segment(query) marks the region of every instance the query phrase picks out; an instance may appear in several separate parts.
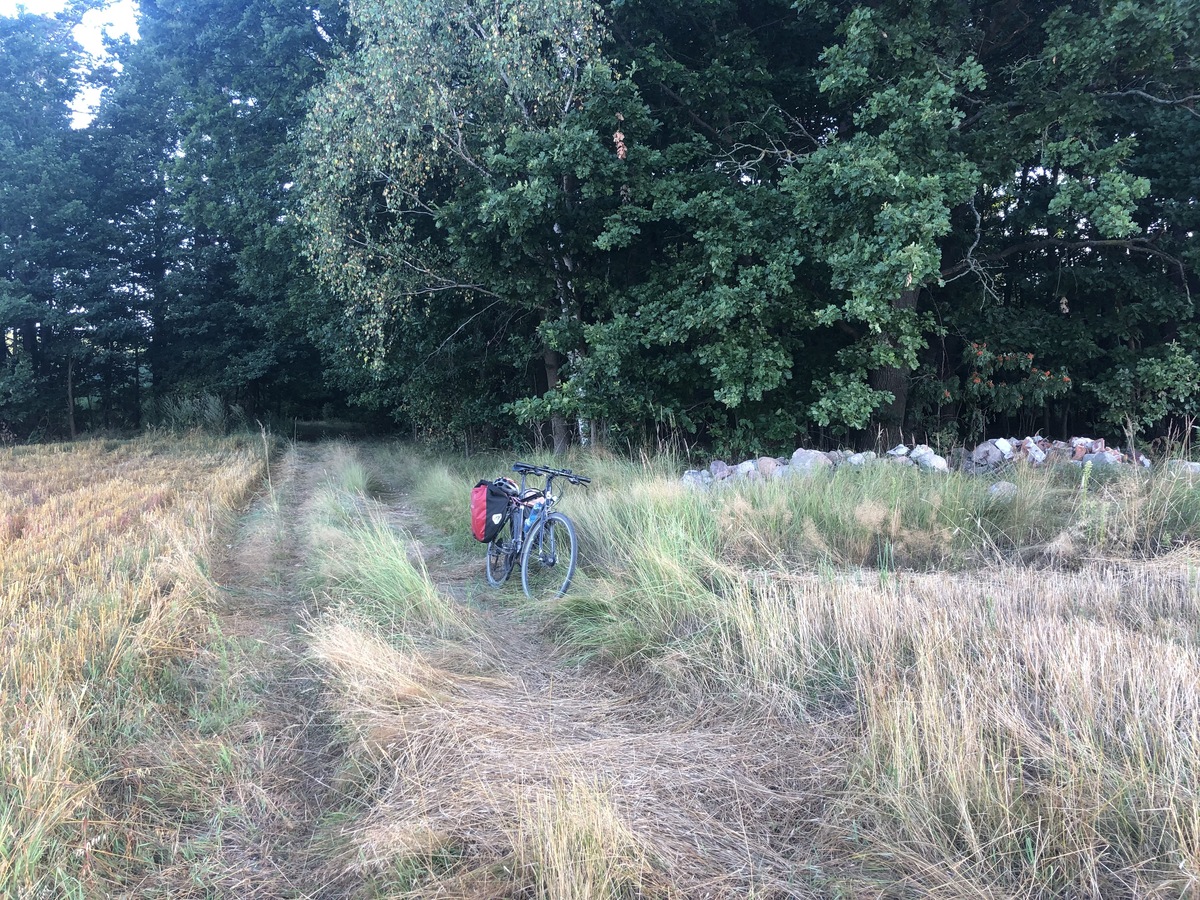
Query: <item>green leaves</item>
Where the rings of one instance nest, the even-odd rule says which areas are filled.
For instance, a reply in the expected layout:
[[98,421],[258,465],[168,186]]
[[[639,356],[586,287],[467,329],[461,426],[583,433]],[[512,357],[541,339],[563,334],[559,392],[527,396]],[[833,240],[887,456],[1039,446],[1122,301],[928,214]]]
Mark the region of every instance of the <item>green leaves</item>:
[[[1123,2],[1100,7],[1032,4],[777,2],[622,2],[600,7],[577,0],[490,4],[436,0],[375,0],[353,7],[354,49],[332,67],[308,119],[303,183],[311,259],[333,301],[339,339],[370,364],[359,371],[400,417],[450,408],[454,394],[487,398],[499,428],[541,416],[606,418],[629,430],[668,421],[714,439],[750,442],[755,427],[798,436],[810,427],[849,430],[877,425],[944,431],[957,414],[978,424],[1000,415],[1099,416],[1096,385],[1128,366],[1120,348],[1169,343],[1172,321],[1192,319],[1200,122],[1187,105],[1200,88],[1192,61],[1197,5]],[[1037,371],[996,369],[978,382],[963,349],[974,343],[1035,353]],[[422,374],[430,364],[456,373],[439,384]]]
[[[486,369],[472,385],[450,379],[435,387],[448,403],[531,364],[548,349],[568,352],[587,298],[587,268],[601,213],[612,212],[615,189],[598,187],[617,167],[610,137],[594,128],[596,115],[612,116],[611,105],[598,112],[599,98],[619,94],[601,50],[599,8],[581,0],[538,0],[526,3],[452,3],[441,0],[394,0],[356,5],[351,16],[359,44],[333,67],[310,112],[304,139],[309,154],[301,174],[310,257],[345,326],[337,332],[374,363],[365,374],[377,382],[393,381],[397,387],[381,394],[400,416],[441,409],[441,403],[418,403],[410,391],[430,389],[421,367],[443,365],[451,358]],[[505,322],[504,340],[487,339],[486,328],[494,319]],[[489,319],[478,319],[480,307],[493,311]],[[523,350],[509,339],[522,336]]]
[[1103,405],[1103,419],[1119,428],[1131,427],[1135,433],[1142,432],[1172,415],[1193,419],[1200,414],[1200,400],[1194,387],[1200,382],[1200,360],[1195,349],[1189,349],[1173,341],[1138,359],[1127,361],[1127,365],[1113,370],[1107,377],[1097,380],[1089,389]]
[[1149,196],[1151,184],[1148,179],[1123,172],[1104,172],[1096,181],[1064,180],[1047,209],[1049,214],[1057,216],[1074,216],[1086,218],[1100,236],[1107,238],[1129,237],[1142,231],[1133,218],[1137,202]]

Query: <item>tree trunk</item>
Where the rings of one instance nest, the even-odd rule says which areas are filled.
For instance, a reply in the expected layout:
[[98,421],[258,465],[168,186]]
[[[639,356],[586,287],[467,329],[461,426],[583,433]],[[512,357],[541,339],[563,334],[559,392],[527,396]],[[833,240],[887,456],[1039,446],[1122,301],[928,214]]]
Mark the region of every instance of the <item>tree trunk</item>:
[[[101,391],[100,402],[102,427],[107,430],[111,427],[113,399],[115,392],[115,365],[113,361],[115,353],[105,362],[103,378],[101,384]],[[94,428],[95,422],[95,412],[92,410],[88,428]],[[116,351],[116,342],[111,342],[108,348],[111,352]]]
[[603,418],[595,418],[587,420],[589,444],[594,451],[602,451],[607,448],[608,440],[608,431],[607,420]]
[[75,417],[75,402],[73,390],[74,358],[68,355],[67,364],[67,421],[70,440],[75,440],[77,436]]
[[[908,369],[895,366],[881,366],[869,372],[869,384],[872,389],[890,392],[893,396],[893,401],[878,408],[873,418],[873,423],[883,442],[889,449],[902,441],[907,409],[907,400],[910,383]],[[910,289],[901,293],[892,303],[893,311],[906,311],[916,308],[917,289]],[[880,341],[890,341],[886,336]]]
[[132,424],[134,428],[141,428],[141,355],[139,346],[135,342],[134,349],[134,368]]
[[34,376],[41,375],[41,356],[39,347],[37,323],[33,320],[26,320],[23,324],[21,329],[24,348],[29,357]]
[[[553,440],[553,451],[556,456],[566,453],[569,443],[569,428],[565,417],[558,412],[551,415],[551,424]],[[563,355],[557,351],[550,349],[546,349],[544,357],[547,380],[547,392],[555,391],[559,383],[559,370],[565,359]]]

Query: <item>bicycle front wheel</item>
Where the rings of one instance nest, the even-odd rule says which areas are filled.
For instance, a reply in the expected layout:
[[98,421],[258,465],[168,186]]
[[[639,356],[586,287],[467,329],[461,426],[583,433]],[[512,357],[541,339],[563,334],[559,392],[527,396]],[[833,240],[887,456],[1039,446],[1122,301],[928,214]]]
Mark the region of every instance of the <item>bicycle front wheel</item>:
[[516,555],[514,551],[513,528],[513,523],[511,518],[502,527],[487,546],[486,567],[486,574],[489,584],[496,587],[503,585],[509,577],[514,567]]
[[567,591],[575,571],[578,552],[578,543],[574,526],[570,519],[563,514],[555,512],[550,514],[536,524],[525,539],[521,555],[522,584],[525,594],[531,599],[550,599],[561,596]]

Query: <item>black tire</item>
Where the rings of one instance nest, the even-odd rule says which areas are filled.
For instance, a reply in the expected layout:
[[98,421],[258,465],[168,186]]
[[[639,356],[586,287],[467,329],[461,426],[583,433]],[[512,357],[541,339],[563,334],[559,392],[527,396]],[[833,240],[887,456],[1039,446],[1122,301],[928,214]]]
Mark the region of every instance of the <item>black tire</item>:
[[486,574],[489,584],[495,587],[501,586],[507,581],[511,574],[517,557],[513,551],[513,523],[511,517],[502,527],[487,546],[486,565]]
[[522,585],[526,596],[533,600],[550,599],[562,596],[568,589],[576,568],[578,552],[578,543],[574,526],[570,519],[563,514],[555,512],[536,524],[526,537],[521,554]]

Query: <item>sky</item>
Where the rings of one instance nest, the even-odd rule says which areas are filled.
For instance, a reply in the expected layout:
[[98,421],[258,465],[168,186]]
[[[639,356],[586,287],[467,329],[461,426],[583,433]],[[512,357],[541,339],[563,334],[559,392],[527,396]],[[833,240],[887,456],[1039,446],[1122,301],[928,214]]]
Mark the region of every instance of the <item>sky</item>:
[[[103,9],[91,10],[84,17],[82,24],[75,29],[76,40],[90,53],[97,55],[102,54],[102,35],[106,31],[114,36],[126,34],[136,37],[136,4],[131,0],[117,0]],[[61,0],[0,0],[0,15],[11,16],[15,15],[19,6],[23,6],[28,12],[36,14],[49,14],[61,11],[66,4]]]
[[[102,9],[89,10],[74,31],[75,38],[89,54],[99,57],[104,55],[103,38],[106,33],[114,37],[128,35],[136,39],[137,35],[136,15],[137,9],[135,0],[115,0]],[[66,6],[64,0],[0,0],[0,16],[15,16],[19,7],[23,7],[28,12],[41,15],[59,12]],[[92,119],[94,110],[100,98],[100,90],[96,88],[84,88],[71,104],[74,128],[86,127]]]

